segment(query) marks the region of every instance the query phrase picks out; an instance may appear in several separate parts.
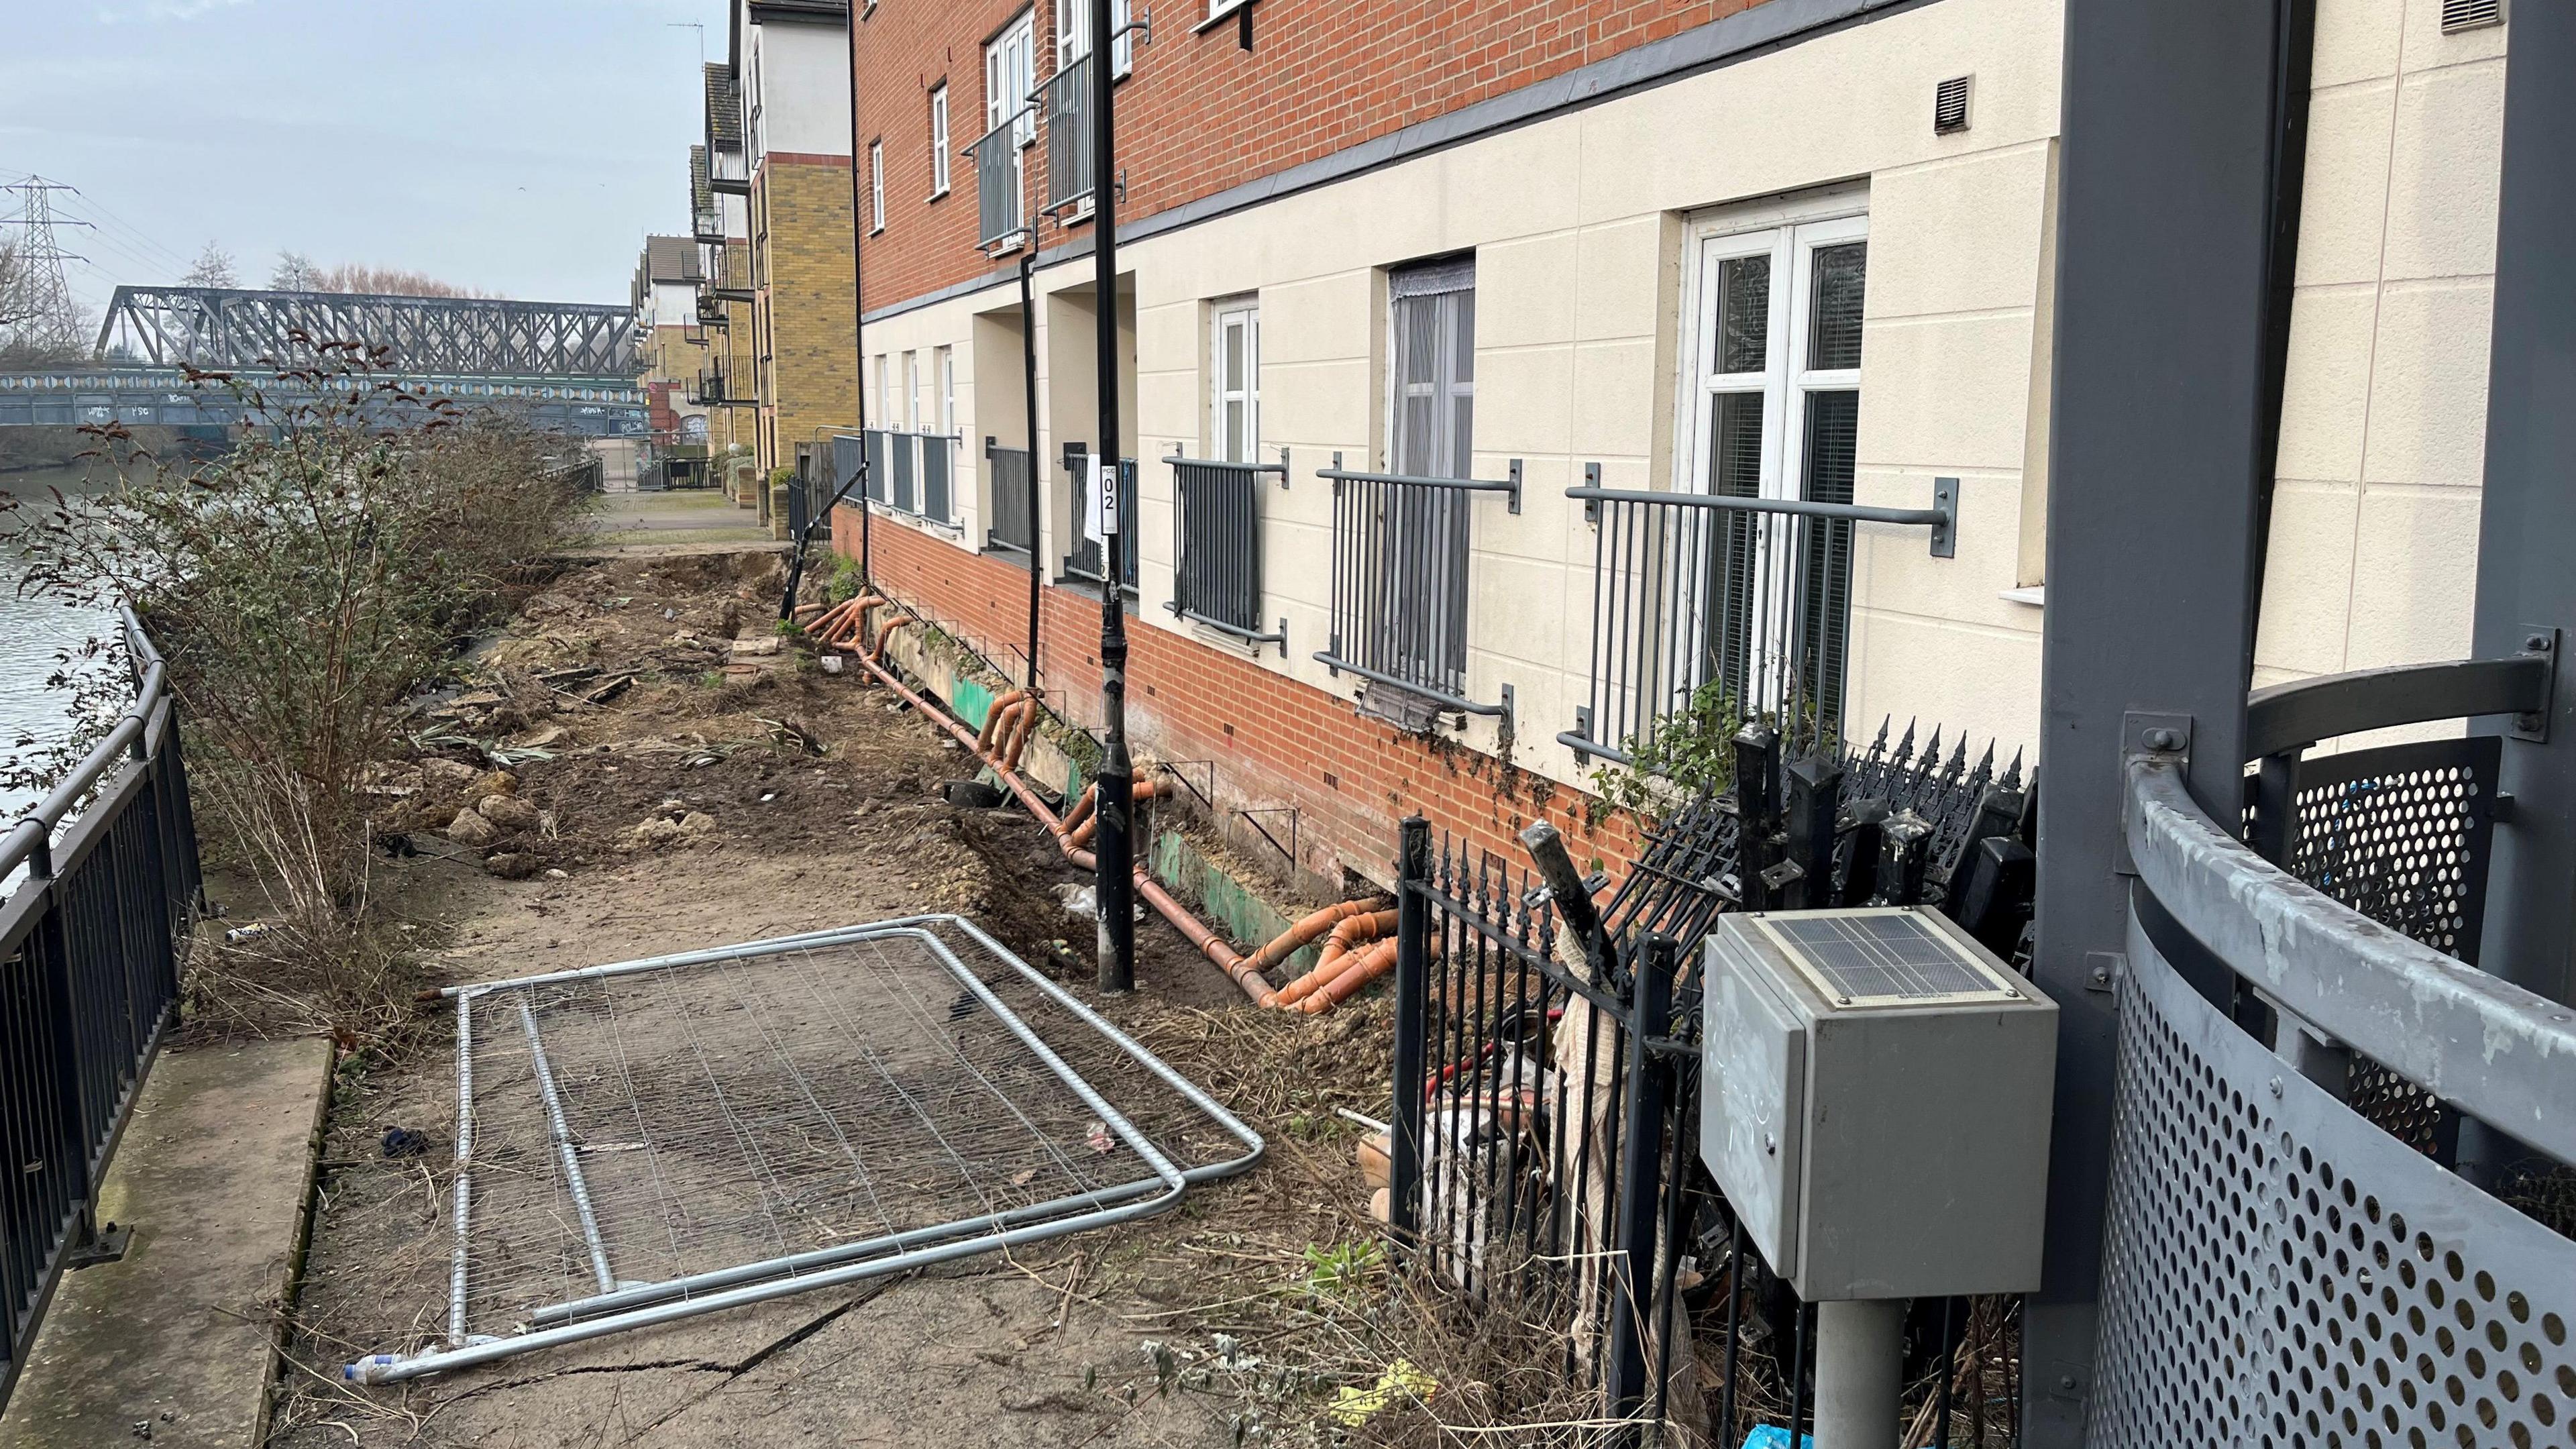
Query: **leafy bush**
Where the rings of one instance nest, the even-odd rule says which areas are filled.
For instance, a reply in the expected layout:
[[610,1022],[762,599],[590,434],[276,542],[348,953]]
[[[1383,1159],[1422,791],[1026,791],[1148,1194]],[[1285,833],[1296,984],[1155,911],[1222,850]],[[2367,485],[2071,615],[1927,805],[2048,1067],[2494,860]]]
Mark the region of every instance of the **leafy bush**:
[[458,640],[496,613],[513,573],[577,536],[584,501],[567,470],[578,446],[501,416],[468,416],[390,380],[384,360],[348,344],[310,344],[267,385],[211,374],[194,376],[198,386],[230,392],[251,420],[230,453],[193,469],[161,465],[114,428],[92,431],[118,464],[123,486],[99,497],[0,503],[0,545],[24,559],[20,592],[95,607],[130,601],[163,653],[188,733],[192,783],[211,844],[254,872],[296,931],[326,952],[360,934],[370,853],[362,788],[369,766],[393,753],[398,712],[409,695],[450,668]]

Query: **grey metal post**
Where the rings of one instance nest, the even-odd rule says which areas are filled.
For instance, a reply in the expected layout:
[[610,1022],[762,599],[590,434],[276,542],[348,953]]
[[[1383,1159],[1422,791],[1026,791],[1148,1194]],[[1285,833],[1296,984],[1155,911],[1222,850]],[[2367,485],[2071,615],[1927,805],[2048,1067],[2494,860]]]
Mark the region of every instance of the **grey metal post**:
[[2038,979],[2061,1009],[2044,1283],[2024,1309],[2023,1444],[2048,1449],[2082,1444],[2094,1370],[2115,1055],[2114,997],[2093,985],[2092,971],[2124,949],[2130,882],[2121,874],[2121,755],[2133,715],[2153,714],[2187,746],[2193,791],[2215,819],[2232,826],[2240,816],[2243,718],[2254,633],[2263,414],[2277,12],[2241,0],[2070,0],[2066,10],[2041,747],[2050,781],[2040,805]]
[[[2554,633],[2560,652],[2576,634],[2576,487],[2576,293],[2567,280],[2576,267],[2576,89],[2566,82],[2576,58],[2576,5],[2527,3],[2511,9],[2487,420],[2484,485],[2472,652],[2486,659],[2522,652],[2529,637]],[[2559,1001],[2571,1000],[2571,941],[2576,939],[2576,678],[2561,664],[2542,741],[2508,736],[2502,747],[2500,791],[2515,798],[2513,821],[2495,832],[2481,962],[2497,974]],[[2506,720],[2476,724],[2482,732],[2509,732]]]
[[1134,969],[1132,775],[1124,712],[1128,647],[1124,621],[1123,552],[1132,523],[1121,510],[1122,458],[1118,357],[1113,53],[1116,33],[1111,0],[1088,0],[1092,41],[1089,73],[1094,111],[1092,182],[1098,412],[1099,504],[1104,518],[1102,623],[1099,647],[1105,735],[1103,765],[1098,778],[1097,828],[1098,986],[1106,993],[1132,990]]
[[1397,891],[1398,933],[1391,1082],[1389,1165],[1389,1228],[1397,1244],[1410,1244],[1414,1232],[1424,1110],[1423,1091],[1430,918],[1422,893],[1430,883],[1429,823],[1423,816],[1413,815],[1401,822]]
[[1828,1301],[1818,1304],[1814,1442],[1826,1449],[1898,1449],[1901,1409],[1903,1342],[1906,1299]]
[[[1645,1324],[1652,1307],[1652,1269],[1662,1191],[1659,1173],[1669,1066],[1654,1055],[1651,1044],[1669,1032],[1676,942],[1658,934],[1645,940],[1627,1031],[1627,1097],[1621,1135],[1605,1395],[1613,1419],[1630,1419],[1641,1412],[1646,1392]],[[1631,1431],[1624,1442],[1638,1442]]]

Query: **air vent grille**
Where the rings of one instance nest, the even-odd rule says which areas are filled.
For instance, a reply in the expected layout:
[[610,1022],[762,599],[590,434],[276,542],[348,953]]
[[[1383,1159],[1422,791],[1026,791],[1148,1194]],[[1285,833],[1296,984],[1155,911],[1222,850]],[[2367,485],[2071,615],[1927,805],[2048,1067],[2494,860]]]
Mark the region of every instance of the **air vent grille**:
[[2502,0],[2443,0],[2441,12],[2441,31],[2447,34],[2501,24],[2504,18]]
[[1940,81],[1936,89],[1934,120],[1934,134],[1943,135],[1963,132],[1969,129],[1971,77],[1962,76]]

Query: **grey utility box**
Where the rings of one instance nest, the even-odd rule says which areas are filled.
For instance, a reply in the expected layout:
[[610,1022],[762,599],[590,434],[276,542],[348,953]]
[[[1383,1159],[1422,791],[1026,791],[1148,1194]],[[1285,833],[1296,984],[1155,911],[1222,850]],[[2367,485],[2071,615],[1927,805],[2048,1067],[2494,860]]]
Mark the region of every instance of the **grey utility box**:
[[2025,1291],[2039,1287],[2058,1007],[1938,912],[1913,907],[1725,914],[1705,942],[1702,1156],[1763,1258],[1809,1302]]

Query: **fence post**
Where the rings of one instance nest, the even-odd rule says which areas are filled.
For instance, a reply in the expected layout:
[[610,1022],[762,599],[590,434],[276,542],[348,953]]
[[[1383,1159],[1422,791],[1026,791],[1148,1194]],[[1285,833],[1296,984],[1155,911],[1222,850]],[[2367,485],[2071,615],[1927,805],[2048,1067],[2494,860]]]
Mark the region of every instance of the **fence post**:
[[1401,821],[1397,890],[1398,934],[1390,1128],[1388,1221],[1391,1236],[1399,1246],[1409,1246],[1413,1239],[1421,1162],[1421,1137],[1424,1117],[1423,1078],[1428,983],[1430,918],[1425,894],[1430,884],[1430,845],[1428,820],[1415,814]]
[[1767,909],[1771,903],[1769,888],[1763,877],[1773,863],[1772,835],[1779,806],[1778,769],[1778,731],[1757,721],[1744,727],[1732,740],[1735,766],[1733,792],[1739,821],[1738,882],[1740,905],[1747,911]]
[[1790,765],[1787,770],[1787,802],[1785,808],[1788,863],[1796,867],[1796,875],[1783,892],[1782,904],[1791,909],[1822,908],[1834,904],[1832,878],[1836,820],[1840,804],[1842,769],[1831,757],[1817,753]]
[[[1644,1325],[1652,1303],[1651,1275],[1662,1195],[1659,1167],[1669,1070],[1653,1053],[1652,1042],[1667,1035],[1676,944],[1667,936],[1648,937],[1637,974],[1628,1023],[1628,1092],[1621,1138],[1608,1362],[1605,1385],[1609,1418],[1628,1419],[1639,1414],[1647,1385]],[[1622,1432],[1632,1444],[1638,1438],[1633,1427]]]

